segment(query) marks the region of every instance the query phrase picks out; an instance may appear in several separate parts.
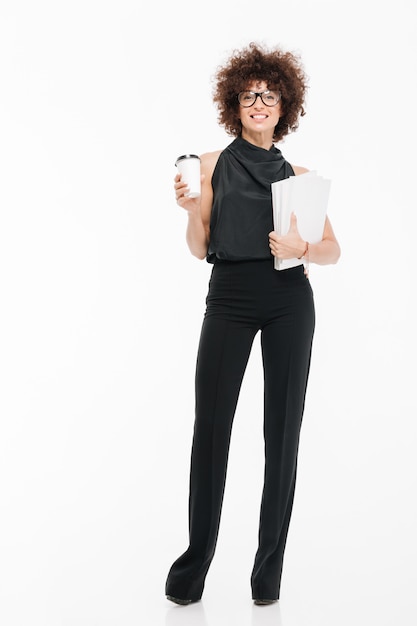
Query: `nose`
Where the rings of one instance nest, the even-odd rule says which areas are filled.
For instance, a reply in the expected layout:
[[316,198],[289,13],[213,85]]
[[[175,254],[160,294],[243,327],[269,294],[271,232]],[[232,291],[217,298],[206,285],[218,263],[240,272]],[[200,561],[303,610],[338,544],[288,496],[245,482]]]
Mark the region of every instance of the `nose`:
[[256,98],[254,104],[252,105],[256,108],[262,108],[264,105],[263,100],[262,102],[261,94],[256,94]]

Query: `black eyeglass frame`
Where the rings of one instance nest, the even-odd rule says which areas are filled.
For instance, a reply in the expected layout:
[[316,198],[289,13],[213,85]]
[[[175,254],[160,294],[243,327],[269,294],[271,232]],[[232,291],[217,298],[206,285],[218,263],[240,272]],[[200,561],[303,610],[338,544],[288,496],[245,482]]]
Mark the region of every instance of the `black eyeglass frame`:
[[[276,106],[281,99],[281,95],[279,91],[266,90],[263,92],[254,92],[250,90],[244,90],[237,95],[238,103],[244,108],[249,108],[254,105],[259,97],[264,105],[268,107]],[[242,104],[240,98],[244,93],[248,93],[256,97],[253,103],[249,105]],[[272,93],[276,93],[278,100],[273,104],[269,104],[265,102],[262,96]]]

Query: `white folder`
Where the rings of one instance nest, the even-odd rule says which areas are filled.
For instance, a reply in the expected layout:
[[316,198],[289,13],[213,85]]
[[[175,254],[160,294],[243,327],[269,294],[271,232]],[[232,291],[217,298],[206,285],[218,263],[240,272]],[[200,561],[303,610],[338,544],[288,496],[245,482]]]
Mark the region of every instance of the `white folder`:
[[[331,181],[318,175],[316,171],[310,171],[297,176],[292,176],[286,179],[271,184],[272,195],[274,231],[281,236],[287,234],[290,227],[291,212],[294,212],[297,218],[297,225],[301,238],[313,244],[322,240],[328,205]],[[295,258],[282,260],[274,257],[274,269],[281,270],[304,264],[303,260]]]

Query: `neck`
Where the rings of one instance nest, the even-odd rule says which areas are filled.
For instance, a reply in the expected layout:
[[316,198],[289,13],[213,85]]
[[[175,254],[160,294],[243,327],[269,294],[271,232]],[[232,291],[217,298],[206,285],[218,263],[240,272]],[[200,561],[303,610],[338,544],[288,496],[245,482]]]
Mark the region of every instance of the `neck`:
[[256,146],[264,149],[269,150],[273,144],[273,133],[267,132],[262,133],[258,133],[248,132],[244,127],[241,134],[242,138]]

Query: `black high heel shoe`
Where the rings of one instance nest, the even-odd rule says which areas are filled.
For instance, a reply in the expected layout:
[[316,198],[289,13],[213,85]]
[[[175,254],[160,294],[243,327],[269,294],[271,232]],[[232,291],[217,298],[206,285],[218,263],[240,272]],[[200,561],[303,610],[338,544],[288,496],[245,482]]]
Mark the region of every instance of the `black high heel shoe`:
[[277,602],[277,600],[275,599],[255,599],[254,602],[255,605],[262,606],[269,605]]
[[182,599],[167,595],[167,599],[179,605],[187,605],[197,601],[198,600],[186,599]]

